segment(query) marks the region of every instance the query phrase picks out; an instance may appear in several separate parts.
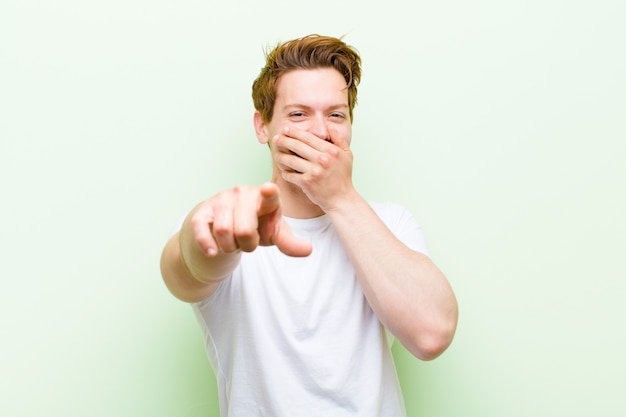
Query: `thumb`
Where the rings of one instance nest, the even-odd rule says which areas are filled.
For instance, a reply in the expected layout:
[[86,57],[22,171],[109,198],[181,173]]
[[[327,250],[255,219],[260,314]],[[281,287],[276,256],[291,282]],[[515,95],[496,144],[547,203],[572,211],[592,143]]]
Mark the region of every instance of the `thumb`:
[[293,235],[289,226],[282,218],[276,226],[276,231],[273,237],[273,242],[280,251],[286,255],[296,257],[304,257],[310,255],[312,252],[312,247],[311,243]]

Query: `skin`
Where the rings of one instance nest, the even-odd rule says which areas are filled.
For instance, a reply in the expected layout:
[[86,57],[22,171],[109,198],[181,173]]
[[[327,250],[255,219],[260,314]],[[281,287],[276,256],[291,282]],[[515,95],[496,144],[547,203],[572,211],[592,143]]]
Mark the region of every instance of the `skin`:
[[275,245],[288,256],[308,256],[312,251],[310,243],[294,237],[282,217],[311,218],[327,214],[346,249],[367,300],[381,322],[411,352],[420,359],[429,360],[439,356],[450,344],[455,333],[458,316],[458,306],[452,290],[445,277],[429,258],[408,248],[391,233],[352,185],[352,168],[353,156],[350,147],[352,129],[348,106],[347,85],[340,73],[331,68],[313,70],[294,70],[283,75],[277,86],[277,96],[272,121],[264,121],[258,111],[254,115],[254,124],[257,137],[261,144],[269,143],[273,158],[272,181],[257,187],[239,186],[219,193],[196,206],[185,220],[181,230],[168,241],[162,254],[161,269],[166,284],[175,297],[188,302],[197,302],[211,295],[222,280],[226,279],[237,265],[243,252],[252,251],[259,246]]

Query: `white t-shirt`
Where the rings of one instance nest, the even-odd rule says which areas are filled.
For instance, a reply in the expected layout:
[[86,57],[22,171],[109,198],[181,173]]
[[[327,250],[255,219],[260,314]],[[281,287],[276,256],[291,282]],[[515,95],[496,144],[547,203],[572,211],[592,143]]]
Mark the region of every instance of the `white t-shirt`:
[[[398,417],[406,415],[390,348],[392,341],[365,299],[353,268],[328,217],[324,215],[313,219],[286,219],[295,235],[309,240],[313,246],[312,255],[302,258],[287,257],[274,247],[259,247],[254,252],[242,254],[240,263],[229,279],[225,280],[210,298],[192,305],[203,333],[209,360],[217,377],[221,417],[333,416]],[[378,215],[392,232],[411,249],[428,254],[421,229],[406,209],[394,204],[371,204]]]

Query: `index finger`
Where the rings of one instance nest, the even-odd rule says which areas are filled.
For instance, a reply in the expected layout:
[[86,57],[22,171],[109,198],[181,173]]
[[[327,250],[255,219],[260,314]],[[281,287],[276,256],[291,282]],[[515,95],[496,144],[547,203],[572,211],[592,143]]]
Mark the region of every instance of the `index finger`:
[[272,183],[266,183],[261,185],[259,189],[260,195],[259,204],[257,210],[258,216],[262,216],[268,214],[277,210],[280,206],[280,195],[278,187]]
[[[288,138],[294,139],[309,146],[309,147],[321,152],[325,150],[327,146],[332,145],[328,141],[321,138],[305,130],[300,129],[292,126],[286,126],[283,130],[283,135]],[[327,124],[327,129],[329,127]]]

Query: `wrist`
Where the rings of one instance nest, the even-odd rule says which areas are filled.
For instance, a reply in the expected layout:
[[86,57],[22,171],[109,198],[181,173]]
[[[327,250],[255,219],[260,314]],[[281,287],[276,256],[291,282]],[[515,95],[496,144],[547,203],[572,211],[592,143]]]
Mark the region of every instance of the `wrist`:
[[353,187],[350,191],[342,193],[340,197],[336,199],[330,204],[326,207],[323,207],[325,213],[331,216],[336,215],[348,214],[352,213],[360,207],[360,206],[367,205],[367,203]]

